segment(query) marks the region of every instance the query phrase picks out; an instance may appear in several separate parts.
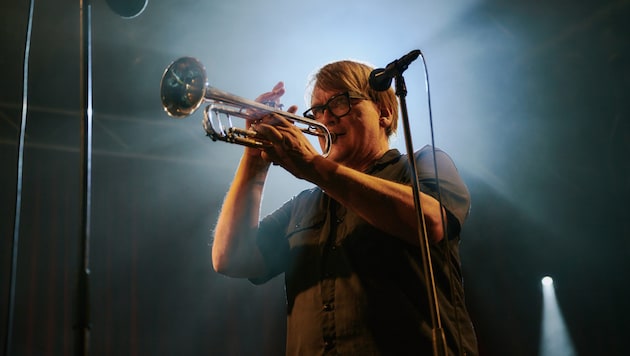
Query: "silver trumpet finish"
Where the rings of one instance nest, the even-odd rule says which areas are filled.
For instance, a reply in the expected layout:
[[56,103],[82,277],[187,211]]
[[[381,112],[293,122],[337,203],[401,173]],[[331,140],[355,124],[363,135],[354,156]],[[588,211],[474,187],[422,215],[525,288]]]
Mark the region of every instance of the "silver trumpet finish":
[[[279,114],[296,125],[301,125],[300,130],[307,134],[325,138],[322,156],[328,156],[334,137],[324,125],[314,120],[295,115],[264,104],[228,93],[208,85],[204,65],[196,59],[191,57],[182,57],[171,63],[165,70],[161,80],[161,98],[163,107],[169,116],[176,118],[185,118],[197,110],[205,102],[209,105],[205,107],[203,126],[207,133],[212,139],[257,148],[271,147],[272,143],[260,137],[254,130],[235,127],[231,121],[231,116],[254,120],[269,114]],[[223,122],[222,118],[226,118],[226,126]]]

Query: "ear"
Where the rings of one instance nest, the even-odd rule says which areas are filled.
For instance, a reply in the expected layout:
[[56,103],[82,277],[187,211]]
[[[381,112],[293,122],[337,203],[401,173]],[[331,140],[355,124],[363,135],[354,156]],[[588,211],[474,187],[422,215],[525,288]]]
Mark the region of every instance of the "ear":
[[379,123],[381,127],[387,128],[391,126],[392,116],[391,111],[381,105],[379,108],[380,112],[380,114]]

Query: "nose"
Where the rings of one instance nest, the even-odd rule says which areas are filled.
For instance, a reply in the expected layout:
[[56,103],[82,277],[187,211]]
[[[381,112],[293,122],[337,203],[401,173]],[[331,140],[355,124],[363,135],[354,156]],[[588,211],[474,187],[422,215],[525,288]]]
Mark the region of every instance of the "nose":
[[338,118],[332,114],[328,108],[326,108],[322,113],[322,122],[328,127],[337,125],[338,119]]

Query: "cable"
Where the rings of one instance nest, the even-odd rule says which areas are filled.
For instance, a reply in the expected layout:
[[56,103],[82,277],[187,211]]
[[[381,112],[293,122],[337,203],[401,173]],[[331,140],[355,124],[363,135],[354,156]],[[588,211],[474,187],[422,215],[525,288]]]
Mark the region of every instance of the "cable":
[[[454,276],[451,264],[451,255],[450,253],[451,247],[448,234],[448,225],[444,218],[444,214],[440,213],[440,217],[444,235],[446,239],[445,243],[446,247],[444,262],[444,266],[448,269],[450,288],[450,298],[455,311],[455,321],[457,332],[458,351],[460,355],[464,355],[462,339],[461,326],[459,320],[459,307],[457,302],[454,297],[454,287],[453,278]],[[440,212],[444,209],[442,200],[440,183],[439,179],[436,154],[436,150],[432,111],[428,69],[424,55],[425,54],[420,53],[424,69],[425,83],[425,87],[427,94],[427,100],[429,117],[430,133],[430,139],[431,143],[435,176],[437,200],[439,204]]]
[[7,328],[5,348],[5,356],[10,356],[12,348],[13,321],[14,315],[15,295],[17,272],[17,266],[19,239],[20,222],[21,212],[22,189],[23,173],[24,149],[25,134],[27,118],[28,98],[28,78],[30,54],[30,50],[34,5],[34,0],[31,0],[29,4],[29,12],[28,16],[23,69],[23,94],[21,121],[19,136],[17,167],[16,197],[15,202],[15,211],[11,257],[9,297],[7,319]]

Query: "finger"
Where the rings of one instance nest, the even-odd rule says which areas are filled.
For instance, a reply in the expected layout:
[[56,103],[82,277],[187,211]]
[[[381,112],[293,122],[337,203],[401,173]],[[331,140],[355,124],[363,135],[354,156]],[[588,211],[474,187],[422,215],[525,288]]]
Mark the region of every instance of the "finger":
[[275,126],[281,126],[279,125],[289,126],[293,124],[294,123],[285,116],[274,112],[275,113],[270,113],[260,117],[256,122],[263,123]]
[[281,81],[280,81],[273,87],[272,92],[278,92],[282,91],[283,94],[284,92],[284,83]]
[[287,112],[294,114],[297,112],[298,108],[298,106],[294,105],[290,106],[287,110]]
[[284,83],[281,81],[275,85],[270,93],[269,97],[265,100],[270,106],[275,107],[279,105],[280,103],[279,99],[283,96],[285,92]]
[[274,125],[272,125],[265,123],[257,123],[251,126],[256,131],[257,135],[263,138],[272,142],[281,142],[283,138],[281,131],[277,129]]
[[274,102],[278,100],[285,93],[284,84],[281,80],[273,88],[270,92],[267,92],[262,94],[255,99],[255,101],[260,102]]

